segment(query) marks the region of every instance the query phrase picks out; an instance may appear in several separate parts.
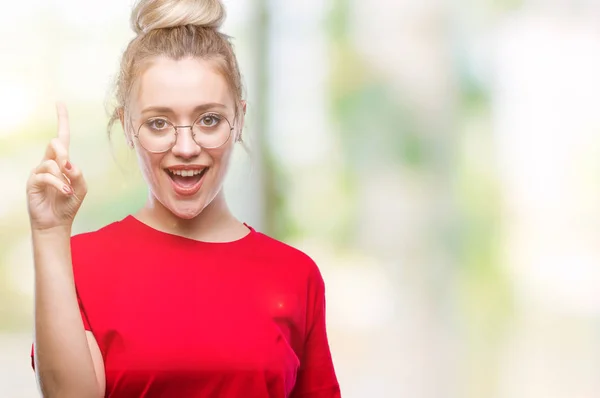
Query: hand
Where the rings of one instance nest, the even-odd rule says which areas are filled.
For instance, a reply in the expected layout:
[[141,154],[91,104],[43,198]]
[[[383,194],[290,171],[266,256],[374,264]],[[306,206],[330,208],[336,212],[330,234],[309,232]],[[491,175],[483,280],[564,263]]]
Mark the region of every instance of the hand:
[[68,153],[70,137],[68,114],[64,104],[59,103],[56,105],[58,117],[58,136],[50,141],[43,160],[32,172],[27,182],[27,191],[28,209],[32,230],[45,230],[57,227],[71,227],[75,216],[87,192],[86,184],[80,170],[70,163]]

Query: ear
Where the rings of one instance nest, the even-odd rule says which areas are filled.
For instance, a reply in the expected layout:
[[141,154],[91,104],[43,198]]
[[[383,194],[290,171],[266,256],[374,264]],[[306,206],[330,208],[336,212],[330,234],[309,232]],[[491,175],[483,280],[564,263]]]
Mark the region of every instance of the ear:
[[123,129],[128,146],[132,148],[134,147],[133,140],[129,131],[127,128],[125,121],[124,108],[120,107],[117,111],[121,125]]

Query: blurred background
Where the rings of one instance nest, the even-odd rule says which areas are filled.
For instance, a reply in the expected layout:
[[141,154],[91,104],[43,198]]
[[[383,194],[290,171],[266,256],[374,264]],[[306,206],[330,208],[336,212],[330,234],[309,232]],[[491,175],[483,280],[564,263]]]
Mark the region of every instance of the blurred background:
[[[305,0],[301,1],[225,0],[229,15],[223,31],[233,36],[247,89],[248,113],[245,135],[252,152],[239,148],[225,190],[236,214],[255,228],[302,249],[317,261],[326,280],[330,342],[344,398],[459,398],[600,397],[600,126],[600,2],[596,0],[369,0]],[[134,212],[145,200],[146,190],[134,158],[117,128],[107,140],[105,107],[122,52],[133,34],[128,25],[131,1],[32,0],[13,2],[0,16],[0,289],[0,398],[38,397],[29,359],[33,311],[33,269],[25,200],[25,181],[56,131],[54,100],[64,99],[71,113],[71,157],[86,175],[90,191],[75,223],[75,232],[91,231]]]

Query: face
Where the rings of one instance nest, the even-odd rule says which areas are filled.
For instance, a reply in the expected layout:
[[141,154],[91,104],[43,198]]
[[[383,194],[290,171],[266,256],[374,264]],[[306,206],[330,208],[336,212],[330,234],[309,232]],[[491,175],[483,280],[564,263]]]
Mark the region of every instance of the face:
[[[179,218],[188,219],[194,218],[208,206],[221,190],[237,135],[241,130],[243,119],[234,121],[235,111],[235,101],[224,78],[213,67],[209,61],[191,58],[176,60],[164,57],[160,57],[153,60],[138,79],[132,91],[129,108],[125,115],[125,120],[131,120],[126,129],[128,138],[134,145],[142,172],[147,182],[156,205],[162,205]],[[190,126],[195,124],[201,115],[213,115],[206,118],[202,116],[200,123],[204,126],[209,126],[215,123],[214,115],[226,117],[233,128],[226,143],[218,148],[206,149],[198,145],[194,139],[190,128],[179,128],[174,145],[170,150],[160,153],[152,153],[141,145],[140,137],[135,137],[135,133],[141,125],[150,120],[158,120],[152,126],[164,127],[164,120],[168,119],[174,126]],[[226,124],[226,119],[220,122]]]

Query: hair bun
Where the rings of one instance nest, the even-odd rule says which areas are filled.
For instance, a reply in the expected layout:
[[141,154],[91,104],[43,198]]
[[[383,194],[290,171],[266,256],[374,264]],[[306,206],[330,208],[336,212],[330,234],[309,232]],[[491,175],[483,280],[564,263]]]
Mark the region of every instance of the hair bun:
[[170,28],[179,26],[192,25],[218,30],[221,26],[226,16],[225,8],[220,0],[138,0],[133,8],[131,16],[131,25],[134,31],[139,35],[155,29]]

